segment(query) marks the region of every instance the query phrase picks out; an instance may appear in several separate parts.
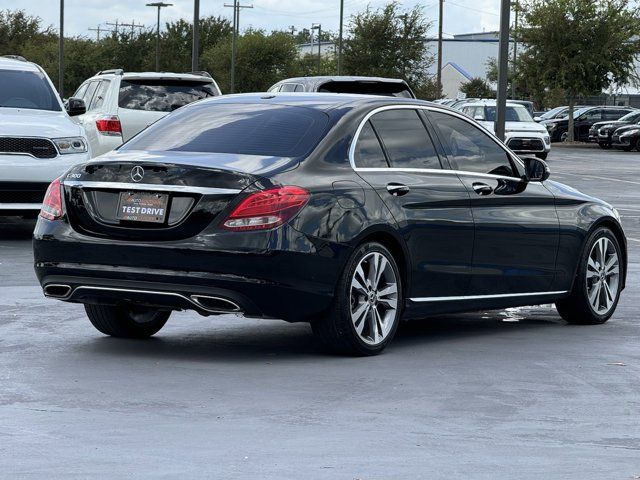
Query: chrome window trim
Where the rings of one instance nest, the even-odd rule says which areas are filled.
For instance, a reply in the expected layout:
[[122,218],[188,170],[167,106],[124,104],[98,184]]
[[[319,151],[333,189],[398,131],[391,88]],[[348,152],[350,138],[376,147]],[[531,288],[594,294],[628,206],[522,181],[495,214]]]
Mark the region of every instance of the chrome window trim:
[[119,182],[84,181],[76,180],[64,180],[62,185],[78,188],[89,188],[119,190],[134,190],[157,191],[179,192],[190,193],[197,193],[207,195],[213,195],[236,194],[242,191],[239,189],[233,189],[179,185],[147,184]]
[[501,294],[480,295],[460,296],[430,297],[419,297],[410,298],[408,299],[414,302],[428,302],[451,301],[457,301],[480,300],[487,299],[510,298],[538,296],[555,296],[570,293],[566,290],[564,291],[531,292],[523,293]]
[[357,172],[378,171],[412,172],[421,173],[445,173],[469,176],[480,176],[485,178],[506,179],[514,181],[524,181],[519,177],[515,177],[496,175],[462,170],[444,169],[395,168],[357,167],[355,163],[355,151],[356,145],[362,130],[367,121],[374,115],[383,111],[397,109],[407,109],[431,111],[450,115],[458,118],[478,128],[494,140],[499,147],[503,149],[510,158],[524,168],[524,163],[502,142],[491,132],[479,123],[473,121],[463,113],[455,112],[445,109],[432,106],[405,104],[396,104],[394,105],[388,105],[376,108],[366,114],[360,122],[352,140],[348,152],[349,162],[353,170]]

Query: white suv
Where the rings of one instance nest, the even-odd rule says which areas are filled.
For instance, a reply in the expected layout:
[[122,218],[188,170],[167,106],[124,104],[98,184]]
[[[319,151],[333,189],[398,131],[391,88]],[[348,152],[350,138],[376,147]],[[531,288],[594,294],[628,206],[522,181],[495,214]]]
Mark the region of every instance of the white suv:
[[84,100],[88,112],[77,117],[80,124],[85,128],[93,156],[100,155],[114,149],[153,123],[179,107],[200,99],[220,95],[220,88],[207,72],[178,73],[154,72],[134,73],[116,69],[98,72],[95,76],[82,83],[72,97]]
[[[546,159],[551,147],[550,137],[546,128],[533,120],[528,110],[521,104],[507,102],[506,109],[505,136],[505,144],[513,151],[519,154],[533,154],[539,158]],[[458,109],[480,123],[493,133],[496,114],[496,100],[478,100],[462,104]]]
[[85,110],[82,102],[71,102],[72,111],[67,112],[51,81],[42,68],[19,57],[0,57],[0,215],[29,215],[39,212],[48,184],[76,163],[87,161],[90,157],[87,139],[82,128],[71,120],[70,114],[81,113]]

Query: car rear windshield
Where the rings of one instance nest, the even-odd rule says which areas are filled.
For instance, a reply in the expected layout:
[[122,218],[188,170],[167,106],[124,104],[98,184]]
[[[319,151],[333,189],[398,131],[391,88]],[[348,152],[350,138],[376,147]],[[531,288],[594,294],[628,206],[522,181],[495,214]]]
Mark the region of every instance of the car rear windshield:
[[359,81],[332,81],[323,84],[318,88],[318,92],[335,93],[364,94],[410,98],[414,98],[414,96],[405,83],[397,82],[379,82],[373,81],[369,82]]
[[[512,122],[534,122],[528,111],[524,106],[518,105],[513,106],[506,106],[506,116],[505,120]],[[495,121],[496,115],[496,106],[485,106],[485,121]]]
[[61,111],[61,109],[57,94],[51,87],[45,76],[41,72],[14,70],[0,70],[0,107],[56,111]]
[[137,110],[164,112],[169,112],[197,100],[218,95],[213,83],[204,81],[130,79],[121,81],[118,104],[122,108]]
[[120,150],[171,151],[240,154],[285,157],[296,157],[303,156],[316,146],[322,137],[328,122],[328,116],[323,112],[307,108],[287,105],[235,104],[213,102],[205,105],[194,106],[167,116],[122,146]]

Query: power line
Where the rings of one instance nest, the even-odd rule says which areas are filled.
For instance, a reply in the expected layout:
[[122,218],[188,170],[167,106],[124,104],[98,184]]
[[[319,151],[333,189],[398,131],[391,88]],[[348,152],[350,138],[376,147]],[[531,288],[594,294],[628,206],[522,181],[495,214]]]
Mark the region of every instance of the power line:
[[446,2],[451,5],[458,6],[456,7],[462,8],[481,13],[483,13],[499,17],[500,15],[490,11],[478,9],[455,3],[455,2],[450,1]]

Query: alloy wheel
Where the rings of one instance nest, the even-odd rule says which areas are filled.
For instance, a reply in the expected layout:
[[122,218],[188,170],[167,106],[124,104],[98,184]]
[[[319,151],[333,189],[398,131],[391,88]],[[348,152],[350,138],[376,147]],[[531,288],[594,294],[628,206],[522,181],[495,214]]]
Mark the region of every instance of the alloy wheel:
[[389,259],[383,254],[379,252],[371,252],[362,258],[354,271],[350,288],[350,307],[351,319],[356,332],[362,341],[369,345],[377,345],[384,341],[392,330],[397,317],[398,303],[398,283],[394,269]]
[[615,246],[611,240],[605,237],[601,237],[596,241],[592,247],[587,260],[586,277],[586,288],[589,303],[594,312],[600,315],[605,315],[610,311],[614,304],[618,293],[620,277],[620,266],[618,253]]

